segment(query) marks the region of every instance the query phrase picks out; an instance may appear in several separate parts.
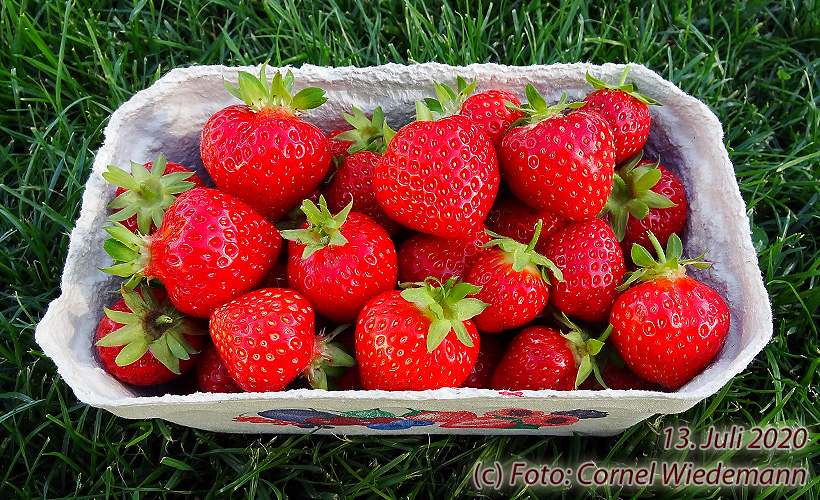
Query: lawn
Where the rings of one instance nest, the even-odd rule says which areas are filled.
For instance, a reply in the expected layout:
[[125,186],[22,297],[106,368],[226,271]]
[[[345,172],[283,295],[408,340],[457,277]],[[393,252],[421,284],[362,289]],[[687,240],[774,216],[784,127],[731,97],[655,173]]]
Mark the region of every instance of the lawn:
[[[662,447],[663,429],[688,427],[699,434],[712,425],[808,427],[810,442],[792,453],[690,454],[687,459],[704,466],[720,460],[752,465],[809,469],[805,485],[789,488],[637,488],[509,489],[505,495],[517,498],[564,498],[586,493],[597,498],[820,498],[820,374],[820,109],[820,8],[815,1],[661,2],[598,2],[594,8],[575,2],[468,1],[453,3],[410,1],[139,0],[114,2],[98,0],[4,0],[0,9],[0,306],[0,498],[439,498],[493,497],[490,490],[477,490],[469,479],[477,463],[508,462],[520,456],[533,464],[576,466],[588,459],[612,467],[681,459],[681,453]],[[217,434],[183,427],[159,420],[129,421],[79,402],[34,341],[34,330],[49,302],[57,296],[71,228],[78,215],[83,188],[111,112],[174,67],[211,64],[244,65],[268,61],[272,65],[362,66],[433,61],[457,65],[480,62],[522,65],[573,62],[641,63],[706,103],[723,122],[726,144],[752,224],[751,232],[774,313],[774,338],[745,371],[713,396],[680,415],[659,415],[612,438],[566,437],[356,437]]]

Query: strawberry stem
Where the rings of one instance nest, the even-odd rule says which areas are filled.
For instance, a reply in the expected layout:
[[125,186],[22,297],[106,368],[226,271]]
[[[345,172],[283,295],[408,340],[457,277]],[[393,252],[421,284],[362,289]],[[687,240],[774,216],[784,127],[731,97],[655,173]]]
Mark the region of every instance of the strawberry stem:
[[279,232],[284,239],[298,242],[305,246],[302,255],[302,259],[306,259],[315,252],[329,246],[342,246],[349,242],[342,233],[341,229],[353,207],[353,200],[337,214],[333,215],[329,210],[324,196],[320,196],[318,208],[309,198],[303,201],[301,208],[307,218],[308,227],[302,229],[284,230]]
[[283,75],[278,71],[268,86],[266,71],[267,63],[263,63],[258,77],[242,70],[238,74],[238,86],[235,87],[223,80],[225,85],[229,92],[255,111],[271,110],[281,110],[292,116],[298,112],[318,107],[327,101],[324,90],[314,87],[304,88],[294,95],[292,94],[295,82],[293,73],[289,70]]
[[702,269],[709,268],[712,264],[701,260],[707,252],[694,259],[682,259],[683,245],[678,235],[673,233],[669,238],[666,249],[664,249],[653,232],[649,231],[648,236],[657,254],[657,259],[642,245],[635,243],[631,249],[631,257],[633,261],[639,268],[629,274],[625,282],[616,289],[625,290],[634,283],[650,281],[660,277],[672,277],[686,273],[686,266],[691,266]]

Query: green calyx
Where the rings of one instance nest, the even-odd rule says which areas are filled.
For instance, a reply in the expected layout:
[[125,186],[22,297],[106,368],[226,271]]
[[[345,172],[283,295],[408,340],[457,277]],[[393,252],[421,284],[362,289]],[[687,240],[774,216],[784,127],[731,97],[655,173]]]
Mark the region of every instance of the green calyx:
[[301,229],[282,230],[280,234],[284,239],[298,242],[305,246],[302,255],[302,259],[306,259],[315,252],[329,246],[341,246],[349,243],[340,230],[353,206],[353,200],[335,216],[331,213],[323,196],[320,196],[318,208],[309,198],[303,201],[301,208],[307,219],[308,227]]
[[378,106],[373,112],[371,120],[358,108],[352,106],[352,113],[343,115],[345,119],[355,129],[342,132],[333,138],[337,140],[354,142],[346,151],[350,154],[360,151],[369,151],[384,155],[387,146],[396,133],[386,122],[382,108]]
[[595,90],[605,89],[623,92],[640,101],[648,105],[654,105],[661,106],[661,103],[653,99],[638,92],[633,83],[626,84],[626,78],[631,68],[628,64],[622,74],[619,82],[615,85],[610,85],[600,80],[595,78],[588,72],[586,74],[586,81],[591,84]]
[[405,288],[401,293],[402,298],[414,304],[432,320],[427,335],[427,351],[431,352],[436,349],[451,331],[455,332],[457,338],[467,347],[473,347],[473,343],[463,322],[481,313],[489,304],[475,298],[468,298],[467,295],[473,295],[479,292],[482,288],[465,282],[460,282],[455,276],[443,283],[437,279],[430,277],[423,282],[402,284]]
[[557,104],[549,105],[545,100],[531,83],[527,83],[525,90],[527,101],[519,107],[515,106],[511,103],[507,103],[508,108],[522,112],[525,116],[514,123],[511,127],[535,123],[563,114],[566,109],[577,109],[583,107],[586,103],[582,101],[567,103],[567,94],[563,92]]
[[644,282],[663,277],[672,277],[686,273],[685,268],[690,265],[700,269],[705,269],[711,266],[711,263],[700,260],[705,256],[706,252],[694,259],[682,259],[683,247],[680,239],[674,232],[668,239],[666,249],[662,247],[655,235],[650,231],[648,236],[657,254],[657,259],[645,248],[639,244],[633,244],[630,255],[634,264],[639,267],[636,271],[631,272],[623,284],[616,289],[624,290],[636,282]]
[[610,324],[599,337],[595,338],[591,337],[587,332],[575,323],[570,320],[562,311],[559,315],[556,311],[554,315],[555,319],[570,331],[562,334],[567,341],[570,348],[573,352],[578,362],[578,372],[576,377],[575,386],[576,390],[592,373],[601,385],[605,387],[596,358],[603,348],[613,328]]
[[424,101],[416,101],[416,117],[417,121],[434,121],[449,116],[458,114],[465,101],[475,90],[477,83],[475,78],[469,85],[463,77],[458,76],[457,79],[456,89],[440,83],[435,83],[436,98],[425,98]]
[[327,101],[324,90],[314,87],[307,87],[292,95],[294,87],[294,74],[289,70],[283,75],[278,71],[269,86],[266,74],[267,64],[263,64],[258,77],[242,70],[238,75],[238,87],[234,87],[226,81],[224,83],[229,92],[255,111],[270,110],[281,110],[290,115],[294,115],[298,112],[318,107]]
[[107,207],[116,211],[109,219],[113,221],[123,222],[136,214],[138,229],[141,234],[149,234],[152,225],[159,227],[165,212],[175,200],[176,196],[193,188],[195,184],[186,180],[195,174],[191,172],[178,172],[165,174],[167,162],[164,155],[160,154],[154,161],[150,171],[142,164],[131,161],[131,173],[109,164],[107,171],[102,174],[103,178],[112,184],[127,190],[118,196]]
[[180,374],[179,360],[189,360],[191,355],[199,352],[188,343],[183,334],[203,335],[207,330],[198,326],[195,320],[178,311],[168,299],[158,302],[152,288],[142,286],[139,292],[122,285],[120,292],[129,311],[116,311],[106,308],[104,310],[107,317],[116,323],[124,325],[98,341],[96,346],[109,347],[124,346],[115,359],[117,366],[127,366],[139,360],[148,351],[168,369],[175,374]]
[[668,197],[650,190],[658,183],[662,175],[658,162],[637,166],[643,156],[641,151],[613,175],[613,187],[601,215],[609,213],[609,221],[618,241],[622,241],[625,235],[629,216],[644,220],[649,214],[650,208],[668,208],[676,206]]
[[541,274],[543,280],[548,284],[550,283],[549,271],[559,281],[564,281],[562,272],[551,260],[535,251],[535,247],[538,242],[540,234],[542,230],[542,221],[539,219],[536,225],[535,232],[530,242],[526,245],[511,238],[506,237],[488,230],[485,232],[494,238],[482,246],[485,248],[496,246],[508,254],[512,260],[512,267],[515,272],[521,272],[529,265],[535,266]]
[[100,270],[104,272],[129,279],[124,285],[133,290],[144,277],[144,270],[149,258],[149,254],[146,237],[132,232],[121,223],[112,220],[112,225],[102,228],[111,236],[104,241],[103,248],[114,260],[114,265]]
[[317,339],[317,350],[320,354],[315,356],[304,374],[312,388],[327,390],[334,387],[333,379],[343,375],[348,368],[356,365],[356,360],[342,345],[332,341],[340,333],[352,325],[341,325],[326,335],[320,335]]

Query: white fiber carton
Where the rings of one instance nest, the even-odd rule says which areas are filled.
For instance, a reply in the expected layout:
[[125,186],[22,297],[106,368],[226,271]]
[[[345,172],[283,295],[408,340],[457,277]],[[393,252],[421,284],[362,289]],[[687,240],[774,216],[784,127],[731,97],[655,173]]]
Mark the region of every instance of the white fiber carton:
[[[163,152],[168,160],[190,166],[206,177],[199,154],[200,132],[210,116],[224,106],[239,103],[224,87],[223,78],[235,85],[240,70],[258,73],[258,68],[206,66],[175,69],[122,105],[111,117],[85,189],[80,216],[72,232],[60,296],[52,302],[36,331],[36,340],[81,401],[123,417],[135,419],[160,418],[183,425],[212,431],[298,433],[314,431],[341,434],[419,433],[510,433],[614,435],[653,415],[682,412],[716,392],[749,364],[772,337],[772,312],[751,241],[749,223],[733,169],[722,141],[724,132],[717,118],[704,104],[643,66],[632,65],[629,77],[643,93],[664,104],[651,107],[653,123],[647,148],[681,178],[688,192],[689,216],[682,238],[689,258],[710,250],[705,258],[713,263],[710,269],[688,271],[714,288],[728,301],[732,326],[723,349],[705,371],[675,392],[631,391],[503,391],[451,388],[417,392],[293,390],[275,393],[160,395],[119,382],[101,367],[93,348],[94,336],[105,306],[113,303],[120,280],[99,270],[112,262],[103,250],[108,205],[116,190],[101,177],[108,164],[128,169],[129,161],[148,162]],[[586,71],[605,81],[618,81],[625,66],[578,64],[518,67],[484,64],[458,67],[430,63],[406,66],[393,64],[363,68],[333,68],[310,66],[292,68],[298,88],[315,85],[326,90],[329,101],[304,117],[327,132],[345,125],[341,115],[355,106],[367,113],[380,105],[394,129],[412,120],[415,100],[433,96],[433,81],[454,85],[457,76],[478,80],[478,89],[503,88],[523,97],[525,83],[532,83],[549,102],[556,102],[563,91],[572,99],[581,99],[593,89],[585,80]]]

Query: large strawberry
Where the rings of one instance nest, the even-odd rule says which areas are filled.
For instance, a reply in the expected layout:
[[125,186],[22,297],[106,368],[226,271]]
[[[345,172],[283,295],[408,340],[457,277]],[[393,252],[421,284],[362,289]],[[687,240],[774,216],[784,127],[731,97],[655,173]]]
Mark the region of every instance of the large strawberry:
[[550,303],[569,316],[592,322],[605,321],[618,294],[617,287],[622,284],[625,271],[625,265],[623,253],[613,232],[607,223],[596,217],[585,221],[570,223],[554,232],[548,242],[536,250],[552,261],[561,272],[564,280],[552,282],[550,293]]
[[470,271],[478,256],[486,250],[483,246],[492,239],[486,231],[486,226],[480,225],[465,238],[446,238],[424,233],[415,234],[403,242],[398,249],[398,273],[400,282],[423,282],[427,277],[432,277],[444,282],[455,276],[465,282]]
[[167,162],[164,155],[160,154],[154,161],[143,164],[132,161],[130,173],[110,164],[102,175],[107,181],[117,186],[115,199],[108,205],[109,209],[116,210],[110,219],[121,223],[134,233],[138,231],[142,234],[149,234],[154,232],[160,224],[164,213],[179,194],[195,187],[205,187],[203,180],[186,167],[177,163]]
[[730,322],[729,309],[722,297],[711,287],[687,275],[685,268],[688,264],[701,269],[711,264],[695,259],[683,259],[681,239],[676,235],[670,236],[665,250],[651,232],[650,239],[659,258],[655,260],[647,249],[639,245],[632,246],[632,261],[641,268],[631,274],[624,287],[640,282],[624,291],[617,299],[611,311],[610,322],[613,327],[611,338],[612,343],[628,367],[643,379],[660,384],[669,389],[677,389],[703,370],[712,360],[721,348],[728,333]]
[[521,104],[520,100],[513,94],[507,91],[498,89],[492,89],[473,94],[466,98],[461,106],[459,114],[471,119],[486,133],[495,147],[500,145],[501,139],[508,129],[525,114],[517,109]]
[[104,308],[105,315],[99,323],[96,336],[96,350],[105,369],[119,380],[141,386],[154,385],[171,381],[195,366],[203,346],[204,337],[207,333],[207,328],[201,321],[185,315],[172,306],[163,290],[143,287],[136,291],[123,286],[121,290],[122,297],[110,308]]
[[598,112],[609,122],[613,132],[616,163],[620,163],[630,158],[641,151],[647,141],[651,120],[651,116],[648,105],[661,105],[657,101],[637,92],[633,84],[626,84],[626,77],[631,68],[627,65],[618,84],[614,85],[608,85],[604,82],[593,77],[587,72],[586,79],[596,89],[583,100],[587,103],[586,109]]
[[326,99],[321,89],[308,87],[293,95],[294,78],[290,70],[283,76],[278,71],[269,87],[263,64],[259,77],[243,72],[239,73],[238,89],[225,82],[228,90],[245,103],[226,107],[213,115],[205,125],[201,135],[201,155],[205,167],[219,189],[229,193],[245,202],[271,221],[276,222],[306,195],[320,184],[329,168],[331,160],[328,139],[322,131],[298,117],[298,112],[314,108],[324,103]]
[[490,305],[473,319],[478,329],[483,332],[496,332],[521,326],[531,321],[542,312],[549,298],[549,279],[547,269],[554,275],[557,280],[562,280],[561,272],[550,260],[534,251],[543,225],[539,219],[531,241],[527,245],[491,232],[494,239],[484,246],[491,247],[477,258],[467,278],[468,282],[482,289],[474,296]]
[[210,335],[231,376],[243,390],[260,392],[281,391],[302,373],[314,388],[327,388],[327,380],[323,366],[353,366],[354,360],[339,348],[330,343],[331,339],[316,335],[315,316],[310,303],[297,292],[287,289],[261,289],[241,296],[215,309],[210,316]]
[[[417,120],[401,128],[390,142],[382,158],[375,167],[373,186],[377,200],[391,218],[414,230],[449,238],[465,237],[483,222],[497,194],[500,180],[495,149],[486,135],[469,119],[456,114],[460,106],[441,105],[442,101],[446,103],[457,102],[459,98],[450,88],[436,83],[439,101],[429,100],[427,104],[417,101]],[[473,91],[474,82],[459,95]],[[440,103],[431,111],[430,107],[436,102]]]
[[[584,103],[567,104],[565,93],[556,105],[549,106],[532,85],[527,83],[526,94],[529,101],[522,109],[528,114],[525,124],[511,128],[502,140],[498,156],[502,176],[515,196],[528,205],[538,209],[546,209],[562,219],[577,221],[595,217],[604,207],[612,187],[615,164],[612,132],[609,125],[598,113],[584,109]],[[563,114],[566,109],[574,109],[567,114]]]
[[228,194],[209,188],[195,188],[180,195],[166,212],[159,228],[154,234],[142,236],[132,233],[119,222],[104,228],[111,236],[105,243],[105,250],[115,259],[115,264],[104,271],[128,278],[131,285],[144,278],[157,279],[167,288],[169,296],[174,305],[184,313],[197,317],[207,317],[214,308],[252,289],[265,278],[281,250],[281,238],[276,227],[246,204]]
[[305,201],[301,207],[309,222],[301,229],[283,231],[282,236],[289,241],[287,272],[289,285],[308,299],[316,311],[331,320],[340,323],[353,323],[365,303],[378,294],[395,288],[397,281],[397,257],[394,245],[387,232],[371,218],[361,213],[351,211],[354,202],[349,203],[342,211],[334,215],[328,210],[324,198],[320,198],[318,207],[310,201]]
[[480,345],[478,332],[470,319],[486,307],[480,300],[465,297],[479,289],[467,283],[457,283],[454,278],[442,284],[431,279],[416,287],[382,293],[366,304],[357,321],[355,345],[361,383],[365,389],[400,390],[421,390],[445,387],[456,387],[463,383],[475,365]]

